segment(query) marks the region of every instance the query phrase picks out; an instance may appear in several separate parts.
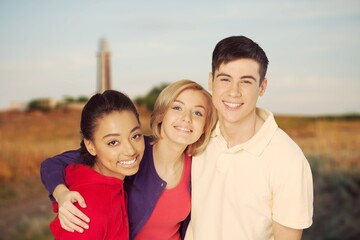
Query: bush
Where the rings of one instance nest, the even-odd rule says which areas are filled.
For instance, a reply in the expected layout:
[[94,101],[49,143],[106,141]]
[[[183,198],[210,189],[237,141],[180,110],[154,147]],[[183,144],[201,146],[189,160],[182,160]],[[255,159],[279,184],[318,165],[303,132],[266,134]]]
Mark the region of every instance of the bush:
[[51,109],[51,100],[48,98],[38,98],[40,99],[35,99],[29,102],[28,106],[28,110],[39,110],[43,112],[49,112]]
[[158,96],[164,88],[168,86],[170,84],[166,83],[162,83],[162,84],[151,89],[149,93],[142,97],[139,97],[135,98],[134,102],[138,105],[146,107],[150,112],[152,112],[154,108],[154,105]]
[[308,158],[312,168],[314,184],[314,213],[313,224],[310,228],[305,230],[303,236],[303,240],[325,240],[336,239],[347,240],[356,239],[360,234],[360,204],[360,169],[333,169],[329,166],[332,162],[331,159],[325,159],[320,156],[314,157],[308,157]]

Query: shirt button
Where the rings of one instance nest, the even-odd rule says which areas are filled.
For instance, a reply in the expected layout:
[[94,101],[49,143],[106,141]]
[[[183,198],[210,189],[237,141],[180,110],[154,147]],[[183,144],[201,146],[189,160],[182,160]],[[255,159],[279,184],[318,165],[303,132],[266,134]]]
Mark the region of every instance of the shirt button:
[[164,187],[164,183],[161,183],[161,187]]

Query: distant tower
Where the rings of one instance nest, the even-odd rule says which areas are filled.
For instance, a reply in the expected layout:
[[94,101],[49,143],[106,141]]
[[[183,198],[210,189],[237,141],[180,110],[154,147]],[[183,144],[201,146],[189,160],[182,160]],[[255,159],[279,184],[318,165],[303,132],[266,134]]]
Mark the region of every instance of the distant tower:
[[106,90],[111,89],[111,79],[110,58],[111,54],[109,51],[109,47],[108,43],[106,39],[101,39],[99,45],[99,51],[97,55],[98,61],[98,68],[97,75],[98,73],[97,80],[97,91],[98,93],[102,93]]

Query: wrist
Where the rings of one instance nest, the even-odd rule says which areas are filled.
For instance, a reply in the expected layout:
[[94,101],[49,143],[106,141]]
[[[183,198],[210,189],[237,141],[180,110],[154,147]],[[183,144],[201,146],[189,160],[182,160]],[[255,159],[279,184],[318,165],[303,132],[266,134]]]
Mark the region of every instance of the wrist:
[[59,199],[63,194],[64,193],[69,191],[69,190],[64,184],[60,184],[57,186],[56,187],[53,192],[53,194],[52,194],[56,201],[59,203]]

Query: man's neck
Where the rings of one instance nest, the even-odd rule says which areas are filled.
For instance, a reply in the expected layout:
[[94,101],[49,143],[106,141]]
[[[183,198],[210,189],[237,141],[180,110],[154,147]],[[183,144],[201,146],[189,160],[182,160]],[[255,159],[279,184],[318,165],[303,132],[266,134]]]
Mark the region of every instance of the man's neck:
[[264,120],[259,117],[255,112],[253,115],[241,121],[233,123],[223,122],[222,119],[219,119],[220,129],[221,133],[225,139],[227,143],[228,148],[244,143],[252,138],[261,127],[263,125],[264,121]]

